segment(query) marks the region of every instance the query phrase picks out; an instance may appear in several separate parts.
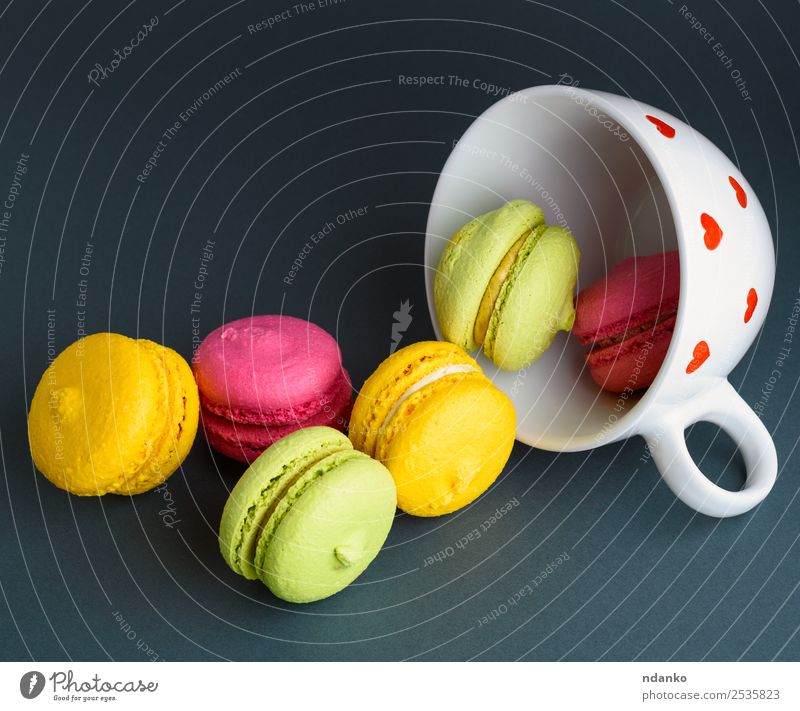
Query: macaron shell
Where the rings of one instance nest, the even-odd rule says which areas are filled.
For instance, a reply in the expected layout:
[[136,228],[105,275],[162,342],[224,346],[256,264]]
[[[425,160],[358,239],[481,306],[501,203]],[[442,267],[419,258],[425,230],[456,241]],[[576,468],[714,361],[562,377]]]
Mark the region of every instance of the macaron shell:
[[348,433],[356,448],[374,457],[377,438],[388,414],[402,395],[420,379],[445,366],[462,364],[475,367],[476,372],[480,370],[478,363],[459,347],[449,342],[435,341],[425,341],[415,343],[398,350],[383,361],[364,384],[353,407]]
[[263,538],[270,537],[261,560],[263,581],[277,597],[290,602],[302,603],[316,601],[337,593],[358,577],[377,555],[391,528],[396,508],[395,486],[390,474],[381,464],[358,452],[343,452],[331,456],[316,465],[293,486],[278,508],[273,515]]
[[474,337],[475,320],[486,288],[499,264],[513,244],[525,233],[545,221],[544,214],[539,207],[526,200],[514,200],[493,211],[477,217],[459,229],[453,236],[443,252],[434,281],[434,302],[440,327],[445,339],[467,350],[474,350],[479,346]]
[[189,453],[196,435],[199,418],[199,396],[194,376],[188,364],[175,350],[141,338],[137,342],[139,347],[149,351],[159,367],[162,380],[162,407],[166,416],[166,426],[159,442],[155,444],[150,462],[139,471],[136,476],[125,481],[114,493],[135,494],[146,492],[165,481],[181,464]]
[[491,317],[484,345],[486,354],[496,365],[506,370],[518,370],[526,367],[548,349],[558,330],[570,330],[574,319],[573,295],[577,278],[580,254],[577,245],[569,232],[561,227],[540,227],[533,232],[519,253],[510,273],[500,292]]
[[[206,412],[201,412],[202,427],[208,444],[212,449],[226,457],[244,463],[253,463],[266,449],[262,446],[250,443],[242,439],[237,442],[233,442],[227,438],[211,419],[217,417]],[[226,422],[221,418],[216,419],[221,423]],[[224,426],[229,427],[230,423]]]
[[[284,408],[268,410],[248,410],[242,407],[233,407],[216,403],[201,393],[200,398],[202,410],[228,420],[234,424],[274,427],[281,427],[310,419],[322,413],[329,411],[342,396],[345,388],[350,386],[350,375],[344,368],[340,368],[337,378],[330,383],[329,389],[323,392],[318,392],[313,400],[305,401],[289,409]],[[352,402],[352,392],[350,389],[347,393],[348,400]]]
[[512,402],[481,373],[460,373],[446,376],[414,393],[400,406],[380,442],[377,455],[390,471],[397,486],[398,506],[405,512],[418,516],[435,516],[450,513],[472,502],[491,485],[503,469],[510,455],[515,438],[516,418]]
[[271,544],[274,534],[283,518],[303,493],[317,478],[334,469],[347,460],[368,457],[365,454],[351,448],[346,448],[339,451],[335,451],[314,462],[298,473],[269,512],[269,516],[262,522],[261,533],[256,545],[253,564],[260,578],[265,582],[266,569],[264,563],[268,548]]
[[621,393],[626,390],[633,391],[647,387],[652,383],[659,371],[668,350],[677,318],[673,316],[658,324],[653,328],[637,334],[616,344],[600,349],[594,348],[585,356],[592,378],[604,390]]
[[341,354],[334,338],[321,328],[305,320],[287,316],[266,315],[240,319],[223,325],[207,336],[196,351],[193,367],[205,406],[220,415],[245,423],[284,423],[307,417],[322,408],[321,394],[334,393],[341,377]]
[[231,569],[249,579],[257,579],[258,575],[254,565],[257,544],[263,527],[280,498],[297,477],[314,464],[336,452],[353,449],[349,439],[339,431],[326,427],[312,427],[297,431],[274,444],[252,463],[233,488],[225,505],[220,525],[219,539],[220,551]]
[[78,495],[98,495],[127,489],[127,481],[135,482],[140,469],[146,466],[153,454],[153,442],[161,440],[167,427],[163,388],[163,373],[150,352],[139,347],[136,341],[118,334],[98,333],[79,340],[63,351],[46,370],[35,391],[29,416],[29,441],[35,466],[57,486]]
[[576,316],[572,331],[585,344],[615,336],[632,326],[653,322],[661,316],[675,312],[678,305],[680,286],[680,274],[679,255],[677,251],[638,257],[630,257],[615,265],[607,277],[596,282],[579,293],[576,302]]
[[251,462],[273,443],[299,429],[315,426],[329,426],[343,431],[349,421],[352,399],[352,388],[348,374],[343,369],[341,378],[337,385],[338,391],[330,402],[304,420],[296,419],[286,424],[241,424],[218,415],[202,407],[202,417],[204,430],[211,446],[224,455],[242,462]]

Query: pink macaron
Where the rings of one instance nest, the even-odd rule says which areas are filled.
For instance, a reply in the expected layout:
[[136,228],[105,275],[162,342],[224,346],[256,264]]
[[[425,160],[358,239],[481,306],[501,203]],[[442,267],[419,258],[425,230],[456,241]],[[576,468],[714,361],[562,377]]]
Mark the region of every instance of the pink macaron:
[[603,389],[613,392],[633,391],[647,387],[653,382],[666,355],[675,325],[680,289],[679,255],[675,251],[640,257],[630,257],[616,265],[606,277],[580,292],[576,300],[576,316],[572,331],[583,343],[591,346],[585,357],[593,379]]
[[352,402],[352,392],[349,375],[342,366],[341,353],[336,340],[323,329],[305,320],[287,316],[265,315],[244,318],[225,324],[209,334],[198,347],[192,365],[200,393],[201,413],[207,438],[213,448],[225,455],[240,461],[251,462],[276,440],[300,428],[315,425],[327,425],[343,431],[347,425]]

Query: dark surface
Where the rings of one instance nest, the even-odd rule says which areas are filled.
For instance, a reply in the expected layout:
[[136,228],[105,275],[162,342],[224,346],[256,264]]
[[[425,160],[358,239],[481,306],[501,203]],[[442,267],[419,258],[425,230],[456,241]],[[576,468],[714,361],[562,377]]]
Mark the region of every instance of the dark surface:
[[[398,75],[457,75],[515,89],[556,81],[563,72],[591,87],[634,96],[682,117],[720,146],[751,181],[770,220],[778,252],[777,283],[766,326],[730,379],[752,405],[758,401],[781,349],[798,291],[798,148],[790,120],[799,113],[797,47],[790,44],[800,9],[791,2],[694,3],[690,8],[727,49],[753,97],[746,102],[713,49],[680,13],[681,3],[471,1],[382,3],[350,0],[301,15],[288,4],[185,1],[168,13],[156,2],[16,2],[0,9],[0,195],[5,196],[21,152],[30,155],[6,239],[0,282],[3,306],[1,566],[0,655],[3,659],[418,659],[797,660],[800,656],[798,420],[797,394],[800,346],[793,345],[762,417],[775,440],[781,472],[774,492],[755,512],[724,522],[695,514],[677,501],[660,481],[640,439],[582,454],[557,455],[517,445],[503,477],[473,507],[439,520],[398,517],[384,551],[355,586],[325,602],[303,607],[287,605],[227,570],[217,550],[216,529],[223,502],[242,467],[210,453],[202,437],[167,486],[179,523],[167,526],[165,493],[83,500],[56,489],[34,470],[26,445],[26,410],[48,357],[47,309],[55,309],[54,348],[61,349],[77,338],[79,281],[87,278],[85,331],[111,330],[154,339],[192,356],[191,306],[205,241],[216,240],[198,313],[200,334],[248,313],[281,312],[309,318],[336,334],[357,387],[390,349],[393,312],[410,299],[413,319],[400,344],[434,336],[426,307],[421,263],[428,202],[453,140],[496,99],[471,86],[399,87]],[[711,426],[697,426],[689,444],[701,466],[735,487],[743,469],[730,441]],[[242,73],[182,125],[143,185],[136,179],[162,134],[202,92],[239,66]],[[148,37],[97,88],[86,81],[94,62],[107,63],[154,14],[160,19]],[[338,216],[361,206],[367,214],[339,225],[311,251],[290,287],[282,281],[306,239]],[[507,601],[564,552],[569,557],[515,606]],[[457,544],[509,500],[519,505],[464,546]],[[251,35],[246,26],[288,8],[291,18]],[[94,245],[88,276],[80,273],[87,240]]]

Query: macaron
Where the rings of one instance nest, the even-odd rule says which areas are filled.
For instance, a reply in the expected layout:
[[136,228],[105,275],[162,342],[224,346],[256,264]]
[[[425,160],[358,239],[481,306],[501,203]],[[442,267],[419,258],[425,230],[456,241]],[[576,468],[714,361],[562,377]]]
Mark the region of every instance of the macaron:
[[528,366],[545,352],[559,330],[570,330],[574,319],[573,295],[577,278],[580,252],[570,232],[562,227],[547,226],[541,208],[526,200],[514,200],[465,224],[451,238],[444,250],[434,280],[434,303],[440,328],[445,339],[470,352],[483,347],[486,356],[502,369],[517,370]]
[[78,340],[58,355],[48,367],[35,390],[28,419],[29,444],[35,466],[56,486],[77,495],[96,496],[111,493],[127,495],[145,492],[162,483],[180,466],[191,448],[197,430],[199,409],[198,392],[190,367],[179,354],[168,348],[144,339],[135,340],[115,333],[97,333]]
[[447,342],[427,341],[410,345],[390,355],[366,381],[354,404],[349,433],[351,440],[357,449],[383,462],[392,474],[397,488],[398,506],[407,513],[419,516],[434,516],[451,513],[475,500],[494,482],[509,458],[515,437],[516,419],[513,403],[483,374],[478,363],[459,347]]
[[339,592],[359,576],[377,555],[391,528],[396,508],[396,491],[391,475],[382,464],[355,450],[346,435],[329,427],[317,426],[295,431],[273,444],[251,464],[232,490],[223,510],[219,535],[220,550],[230,569],[248,579],[259,579],[278,597],[289,602],[304,603],[318,600]]
[[220,453],[242,462],[251,462],[274,442],[300,428],[324,424],[343,431],[346,427],[352,403],[352,390],[349,375],[342,365],[341,352],[335,339],[320,327],[303,319],[278,315],[264,315],[244,318],[222,325],[207,336],[197,349],[192,365],[199,388],[204,431],[211,446]]
[[641,257],[630,257],[617,264],[608,275],[580,292],[576,300],[576,317],[572,331],[583,343],[591,347],[585,357],[593,379],[601,388],[612,392],[635,391],[649,386],[655,378],[665,358],[675,326],[680,290],[680,272],[678,251],[672,251]]

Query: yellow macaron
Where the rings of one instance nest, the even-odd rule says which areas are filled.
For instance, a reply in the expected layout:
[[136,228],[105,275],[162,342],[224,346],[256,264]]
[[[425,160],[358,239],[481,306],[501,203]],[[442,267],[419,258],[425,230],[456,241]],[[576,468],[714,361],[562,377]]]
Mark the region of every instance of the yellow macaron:
[[97,333],[78,340],[66,349],[49,365],[35,391],[28,419],[29,444],[35,465],[55,485],[76,495],[133,494],[145,492],[163,482],[179,467],[191,448],[198,427],[199,403],[197,387],[189,365],[173,350],[144,339],[136,340],[114,333]]
[[513,404],[482,372],[478,363],[457,346],[447,342],[428,341],[413,344],[397,351],[384,361],[365,383],[353,407],[349,433],[355,447],[383,462],[392,474],[398,489],[398,506],[407,513],[420,516],[435,516],[450,513],[470,503],[490,486],[502,470],[510,455],[515,436],[516,418]]

